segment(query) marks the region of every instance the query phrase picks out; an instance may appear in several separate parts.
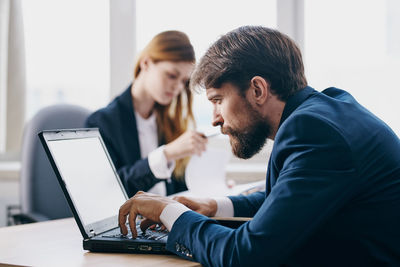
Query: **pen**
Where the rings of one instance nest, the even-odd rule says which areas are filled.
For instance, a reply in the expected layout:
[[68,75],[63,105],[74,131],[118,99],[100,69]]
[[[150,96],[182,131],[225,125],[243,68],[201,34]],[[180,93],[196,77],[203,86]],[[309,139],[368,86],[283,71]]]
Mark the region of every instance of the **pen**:
[[206,135],[207,138],[211,138],[216,136],[220,134],[218,131],[217,133],[213,133],[213,134]]

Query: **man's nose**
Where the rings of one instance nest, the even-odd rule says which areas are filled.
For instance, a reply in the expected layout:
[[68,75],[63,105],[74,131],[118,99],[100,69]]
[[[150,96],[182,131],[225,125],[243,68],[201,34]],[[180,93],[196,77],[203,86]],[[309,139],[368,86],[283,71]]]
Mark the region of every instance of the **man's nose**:
[[219,113],[215,110],[214,109],[213,116],[212,124],[215,128],[217,126],[222,126],[224,121],[223,120],[223,119],[220,113]]

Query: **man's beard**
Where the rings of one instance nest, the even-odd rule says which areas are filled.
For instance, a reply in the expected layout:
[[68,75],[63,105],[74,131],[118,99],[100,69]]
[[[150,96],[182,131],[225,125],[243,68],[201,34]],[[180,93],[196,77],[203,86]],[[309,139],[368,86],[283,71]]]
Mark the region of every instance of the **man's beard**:
[[247,106],[249,122],[244,128],[243,131],[235,130],[230,127],[223,127],[223,134],[230,134],[230,141],[232,148],[233,154],[240,158],[245,159],[250,158],[259,152],[263,147],[267,139],[270,135],[272,130],[270,124],[266,121],[249,105]]

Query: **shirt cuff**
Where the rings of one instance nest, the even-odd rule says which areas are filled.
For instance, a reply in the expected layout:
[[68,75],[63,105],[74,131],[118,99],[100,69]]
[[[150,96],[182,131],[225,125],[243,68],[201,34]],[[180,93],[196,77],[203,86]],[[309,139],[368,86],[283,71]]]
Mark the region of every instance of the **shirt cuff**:
[[191,210],[188,208],[180,203],[171,203],[173,204],[168,204],[163,210],[160,216],[160,219],[163,224],[167,229],[169,231],[171,231],[173,225],[178,218],[185,212]]
[[149,153],[148,158],[149,165],[150,169],[156,178],[161,179],[166,179],[171,178],[172,173],[175,167],[175,161],[168,162],[164,153],[164,145],[159,147],[153,151]]
[[217,202],[217,211],[215,215],[215,217],[233,217],[234,215],[234,209],[232,201],[227,197],[216,197],[212,198]]

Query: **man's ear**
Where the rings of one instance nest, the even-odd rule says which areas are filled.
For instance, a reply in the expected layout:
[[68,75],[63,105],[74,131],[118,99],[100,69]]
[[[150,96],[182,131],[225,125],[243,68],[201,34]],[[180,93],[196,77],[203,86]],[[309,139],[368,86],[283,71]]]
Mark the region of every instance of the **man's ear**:
[[263,78],[264,77],[259,76],[255,76],[251,79],[250,84],[250,89],[249,87],[250,95],[250,96],[254,102],[258,105],[262,105],[266,102],[268,98],[270,93],[270,89],[268,81]]

